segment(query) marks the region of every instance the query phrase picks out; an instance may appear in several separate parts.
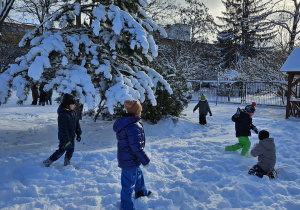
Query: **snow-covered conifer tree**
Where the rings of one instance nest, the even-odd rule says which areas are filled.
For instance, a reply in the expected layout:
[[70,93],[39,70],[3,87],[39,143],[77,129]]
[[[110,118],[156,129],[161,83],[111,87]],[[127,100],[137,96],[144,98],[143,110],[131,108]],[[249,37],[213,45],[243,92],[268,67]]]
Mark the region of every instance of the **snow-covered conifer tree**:
[[221,17],[218,17],[223,23],[217,37],[222,59],[221,66],[225,67],[225,68],[242,62],[244,58],[254,57],[265,50],[270,48],[269,41],[275,37],[274,27],[270,22],[266,21],[266,14],[270,9],[271,0],[264,1],[252,0],[222,0],[226,10]]
[[[157,32],[166,37],[165,31],[154,23],[146,14],[142,8],[147,5],[147,0],[133,0],[129,1],[109,0],[93,0],[90,4],[88,0],[81,4],[74,1],[67,1],[47,22],[48,31],[41,35],[38,34],[38,29],[24,36],[19,46],[24,46],[30,44],[31,48],[27,54],[16,59],[16,63],[11,65],[5,72],[0,75],[0,104],[5,103],[11,94],[11,90],[15,90],[21,103],[26,100],[29,93],[31,84],[37,81],[48,83],[44,89],[54,88],[58,93],[72,93],[82,104],[86,102],[90,110],[95,108],[95,98],[100,99],[101,107],[105,104],[110,113],[114,113],[114,108],[120,103],[127,99],[139,99],[142,103],[147,98],[151,101],[152,105],[156,105],[155,92],[156,85],[160,82],[169,93],[173,93],[168,83],[163,79],[161,75],[147,65],[158,54],[157,49],[152,33]],[[84,24],[79,28],[74,26],[75,15],[84,17]],[[52,29],[58,22],[61,29],[55,33]]]

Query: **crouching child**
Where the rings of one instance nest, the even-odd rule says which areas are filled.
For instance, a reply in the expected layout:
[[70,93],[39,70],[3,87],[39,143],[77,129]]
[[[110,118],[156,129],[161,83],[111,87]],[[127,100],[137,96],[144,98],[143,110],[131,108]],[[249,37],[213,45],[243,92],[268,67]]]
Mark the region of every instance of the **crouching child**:
[[258,163],[251,168],[248,173],[248,174],[253,175],[255,175],[261,178],[265,175],[266,175],[270,178],[277,178],[277,173],[274,168],[276,163],[276,149],[274,141],[274,138],[269,138],[269,132],[265,130],[263,130],[258,133],[259,142],[258,144],[257,142],[251,151],[251,155],[255,157],[259,156],[258,157]]

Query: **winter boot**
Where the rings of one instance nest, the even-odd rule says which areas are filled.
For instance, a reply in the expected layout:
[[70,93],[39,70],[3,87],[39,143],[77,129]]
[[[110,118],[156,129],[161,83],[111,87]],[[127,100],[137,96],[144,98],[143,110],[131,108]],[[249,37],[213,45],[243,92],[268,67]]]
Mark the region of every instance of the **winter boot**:
[[137,194],[136,198],[143,197],[141,196],[145,196],[149,197],[150,196],[152,192],[150,191],[149,190],[147,195],[144,195],[143,191],[141,190],[137,192]]
[[277,172],[274,170],[270,171],[272,172],[267,173],[267,176],[272,179],[274,179],[278,178]]
[[71,163],[69,159],[64,159],[64,166],[71,165]]
[[49,159],[44,160],[43,163],[45,167],[49,167],[54,161],[53,161],[48,158]]

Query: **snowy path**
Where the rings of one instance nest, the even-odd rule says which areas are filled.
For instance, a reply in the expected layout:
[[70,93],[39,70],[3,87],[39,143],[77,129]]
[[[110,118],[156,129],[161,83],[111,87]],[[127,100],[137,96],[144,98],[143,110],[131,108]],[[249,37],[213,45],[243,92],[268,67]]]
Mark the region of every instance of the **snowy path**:
[[[172,209],[178,210],[247,208],[252,209],[300,209],[300,159],[299,154],[300,146],[299,119],[284,119],[286,109],[273,107],[258,107],[253,122],[260,129],[267,129],[275,139],[277,150],[277,167],[280,174],[277,180],[262,179],[246,174],[250,167],[256,163],[257,159],[252,157],[245,158],[240,156],[238,152],[224,152],[225,145],[237,142],[234,131],[234,124],[231,120],[231,116],[239,105],[233,104],[210,104],[214,117],[208,117],[208,126],[198,126],[198,113],[191,113],[195,103],[191,103],[189,107],[184,112],[185,116],[175,124],[170,120],[165,120],[155,125],[144,123],[147,141],[146,150],[151,160],[151,165],[148,171],[144,169],[146,185],[153,193],[149,199],[145,198],[136,200],[136,206],[140,209],[157,209],[161,210]],[[83,134],[83,141],[77,144],[71,166],[64,167],[62,158],[48,168],[41,167],[41,161],[49,156],[57,148],[57,117],[56,110],[58,105],[33,107],[29,105],[19,106],[12,101],[0,108],[0,209],[98,209],[119,209],[120,204],[119,195],[121,189],[120,182],[120,170],[117,166],[115,134],[112,130],[113,121],[99,121],[95,123],[89,118],[85,117],[81,123]],[[251,138],[252,143],[257,142],[257,135],[253,134]]]

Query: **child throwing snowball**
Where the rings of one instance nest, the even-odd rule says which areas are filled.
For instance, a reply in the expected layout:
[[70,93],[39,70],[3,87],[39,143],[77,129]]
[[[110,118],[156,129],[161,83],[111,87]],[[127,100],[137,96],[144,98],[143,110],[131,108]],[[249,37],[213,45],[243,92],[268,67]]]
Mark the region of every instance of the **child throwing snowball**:
[[258,163],[251,168],[248,173],[248,174],[253,175],[255,175],[261,178],[265,175],[266,175],[270,178],[277,178],[277,173],[274,168],[274,167],[276,163],[276,149],[274,141],[274,138],[269,138],[269,132],[265,130],[263,130],[258,133],[259,143],[256,143],[254,147],[252,148],[251,153],[252,156],[257,157],[258,155]]
[[207,122],[206,117],[209,112],[210,116],[212,116],[212,112],[211,112],[209,104],[206,98],[206,96],[207,95],[203,94],[202,93],[201,98],[197,105],[194,107],[193,112],[195,112],[199,107],[199,124],[201,125],[205,125]]
[[74,150],[75,142],[74,144],[75,136],[78,143],[81,139],[81,135],[82,133],[78,118],[75,111],[74,112],[75,106],[75,101],[72,95],[65,93],[62,102],[58,108],[57,112],[58,114],[58,130],[59,148],[47,159],[42,162],[48,168],[53,162],[57,160],[66,152],[64,159],[64,165],[66,166],[71,164],[70,161],[72,157]]
[[127,111],[122,117],[118,117],[113,126],[113,130],[115,131],[118,142],[117,146],[118,150],[117,152],[118,166],[122,169],[121,174],[121,209],[126,210],[131,210],[135,209],[132,197],[133,190],[135,192],[134,199],[138,198],[142,196],[149,196],[151,193],[151,191],[147,191],[144,181],[142,170],[140,169],[140,165],[142,165],[146,168],[149,167],[150,160],[144,150],[145,144],[145,135],[143,125],[141,121],[141,116],[142,106],[138,101],[134,100],[127,100],[123,103]]
[[252,102],[252,104],[248,105],[243,109],[238,108],[236,113],[232,116],[232,121],[236,123],[235,124],[236,137],[238,137],[238,143],[230,146],[225,146],[225,151],[235,151],[242,148],[241,155],[245,156],[248,152],[250,148],[251,144],[250,140],[249,140],[248,136],[251,136],[251,129],[255,131],[255,133],[258,133],[257,127],[252,124],[252,115],[253,117],[255,110],[256,102]]

